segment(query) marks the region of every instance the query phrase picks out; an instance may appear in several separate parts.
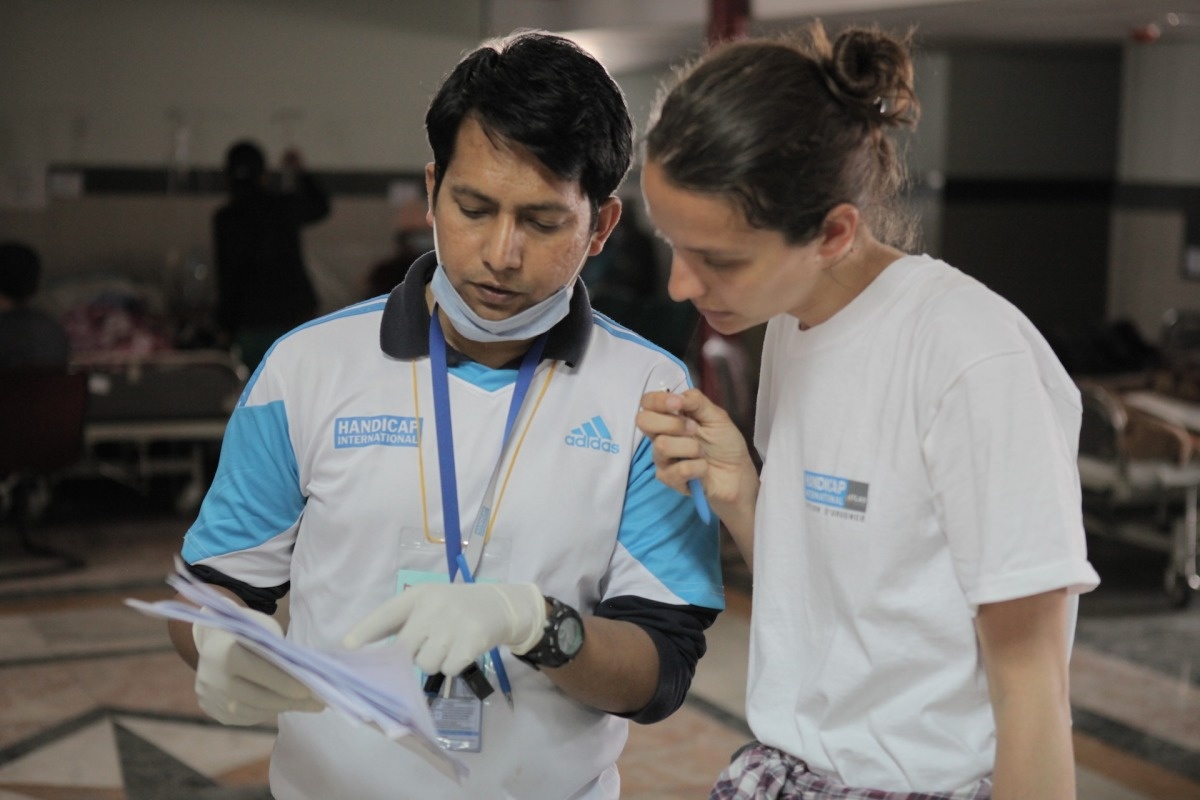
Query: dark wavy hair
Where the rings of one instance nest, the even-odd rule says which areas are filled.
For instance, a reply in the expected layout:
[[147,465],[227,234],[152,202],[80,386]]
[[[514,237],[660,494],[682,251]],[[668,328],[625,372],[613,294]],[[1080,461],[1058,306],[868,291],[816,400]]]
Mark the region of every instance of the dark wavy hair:
[[427,110],[425,125],[435,164],[434,198],[453,156],[460,124],[469,116],[476,119],[489,137],[518,145],[530,151],[553,174],[567,180],[577,180],[590,202],[594,219],[599,206],[615,192],[629,170],[633,154],[632,125],[623,93],[600,63],[568,39],[538,31],[524,31],[507,38],[487,42],[461,60],[444,81]]
[[744,40],[719,46],[682,69],[658,97],[645,143],[646,158],[660,166],[670,182],[686,190],[722,195],[736,203],[752,226],[781,232],[791,245],[813,240],[828,212],[841,202],[858,206],[868,227],[878,239],[904,248],[912,244],[914,227],[897,200],[907,178],[906,167],[886,129],[915,126],[919,114],[907,37],[897,38],[875,29],[853,28],[842,32],[831,44],[819,20],[798,33],[775,39]]

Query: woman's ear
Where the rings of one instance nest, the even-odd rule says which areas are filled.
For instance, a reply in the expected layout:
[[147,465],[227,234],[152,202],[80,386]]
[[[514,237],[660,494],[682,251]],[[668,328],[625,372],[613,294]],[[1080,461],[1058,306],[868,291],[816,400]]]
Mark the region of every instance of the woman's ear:
[[819,249],[820,255],[831,263],[837,261],[847,254],[854,244],[860,220],[860,213],[857,207],[848,203],[840,203],[828,212],[822,224]]

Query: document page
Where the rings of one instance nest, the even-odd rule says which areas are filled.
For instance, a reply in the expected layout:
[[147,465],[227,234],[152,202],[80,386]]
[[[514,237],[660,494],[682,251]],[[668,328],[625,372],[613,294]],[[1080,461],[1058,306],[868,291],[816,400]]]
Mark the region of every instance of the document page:
[[205,625],[233,633],[244,646],[304,684],[331,709],[359,723],[368,725],[417,753],[451,779],[460,782],[469,771],[467,766],[442,748],[410,655],[401,647],[395,644],[358,650],[323,651],[299,645],[260,625],[243,607],[191,576],[178,561],[176,574],[167,577],[167,583],[200,608],[173,599],[150,603],[130,598],[124,602],[136,610],[149,615]]

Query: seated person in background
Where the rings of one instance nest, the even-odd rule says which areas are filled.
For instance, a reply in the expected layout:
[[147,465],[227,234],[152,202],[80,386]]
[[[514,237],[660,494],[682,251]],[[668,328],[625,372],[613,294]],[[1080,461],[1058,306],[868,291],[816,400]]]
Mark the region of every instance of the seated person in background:
[[393,254],[375,264],[367,275],[365,299],[387,294],[404,279],[408,269],[417,258],[433,249],[433,232],[425,217],[426,206],[423,197],[410,199],[400,207],[395,220],[395,250]]
[[62,325],[50,315],[32,305],[31,301],[37,292],[41,269],[40,257],[32,248],[20,242],[11,241],[0,243],[0,370],[22,367],[66,367],[69,357],[69,347],[67,335]]
[[587,260],[582,275],[594,308],[603,312],[603,302],[610,297],[624,301],[646,301],[665,295],[659,291],[659,268],[652,235],[640,226],[635,214],[627,214],[614,229],[604,250]]
[[684,357],[697,325],[698,315],[692,305],[672,301],[666,293],[653,237],[633,212],[623,217],[612,233],[604,250],[587,260],[581,274],[593,308],[679,357]]

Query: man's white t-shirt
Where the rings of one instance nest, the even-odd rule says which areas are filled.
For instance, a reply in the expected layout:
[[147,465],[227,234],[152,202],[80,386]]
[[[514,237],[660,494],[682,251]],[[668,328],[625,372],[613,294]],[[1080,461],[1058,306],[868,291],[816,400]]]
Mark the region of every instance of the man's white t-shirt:
[[1041,336],[1021,313],[977,281],[930,257],[905,257],[892,264],[850,304],[826,322],[802,332],[793,316],[777,316],[767,327],[754,440],[764,462],[755,533],[753,609],[747,719],[757,738],[852,786],[895,791],[946,791],[978,781],[994,768],[995,728],[973,621],[979,606],[1067,587],[1074,593],[1089,591],[1099,580],[1086,558],[1076,458],[1081,413],[1077,390]]
[[[291,587],[289,639],[314,648],[335,649],[351,627],[413,580],[441,579],[448,575],[430,358],[397,359],[380,350],[380,336],[388,336],[383,298],[361,303],[302,326],[276,343],[247,387],[226,431],[218,473],[183,547],[184,559],[254,587]],[[450,368],[449,386],[460,517],[466,535],[499,459],[502,471],[494,506],[494,524],[480,555],[478,536],[465,552],[478,581],[530,582],[588,616],[603,602],[623,597],[676,606],[723,608],[716,523],[701,523],[689,499],[657,481],[648,439],[634,425],[641,395],[662,374],[672,390],[689,382],[683,364],[644,339],[586,308],[561,323],[590,325],[586,350],[575,364],[547,358],[540,363],[514,426],[512,447],[500,450],[517,372],[466,361]],[[628,721],[570,699],[544,675],[501,650],[514,695],[513,710],[496,691],[483,709],[482,752],[458,754],[472,769],[465,786],[456,786],[415,753],[331,712],[282,714],[271,766],[271,792],[281,800],[404,798],[459,800],[476,797],[611,800],[619,795],[616,761],[626,740]]]

